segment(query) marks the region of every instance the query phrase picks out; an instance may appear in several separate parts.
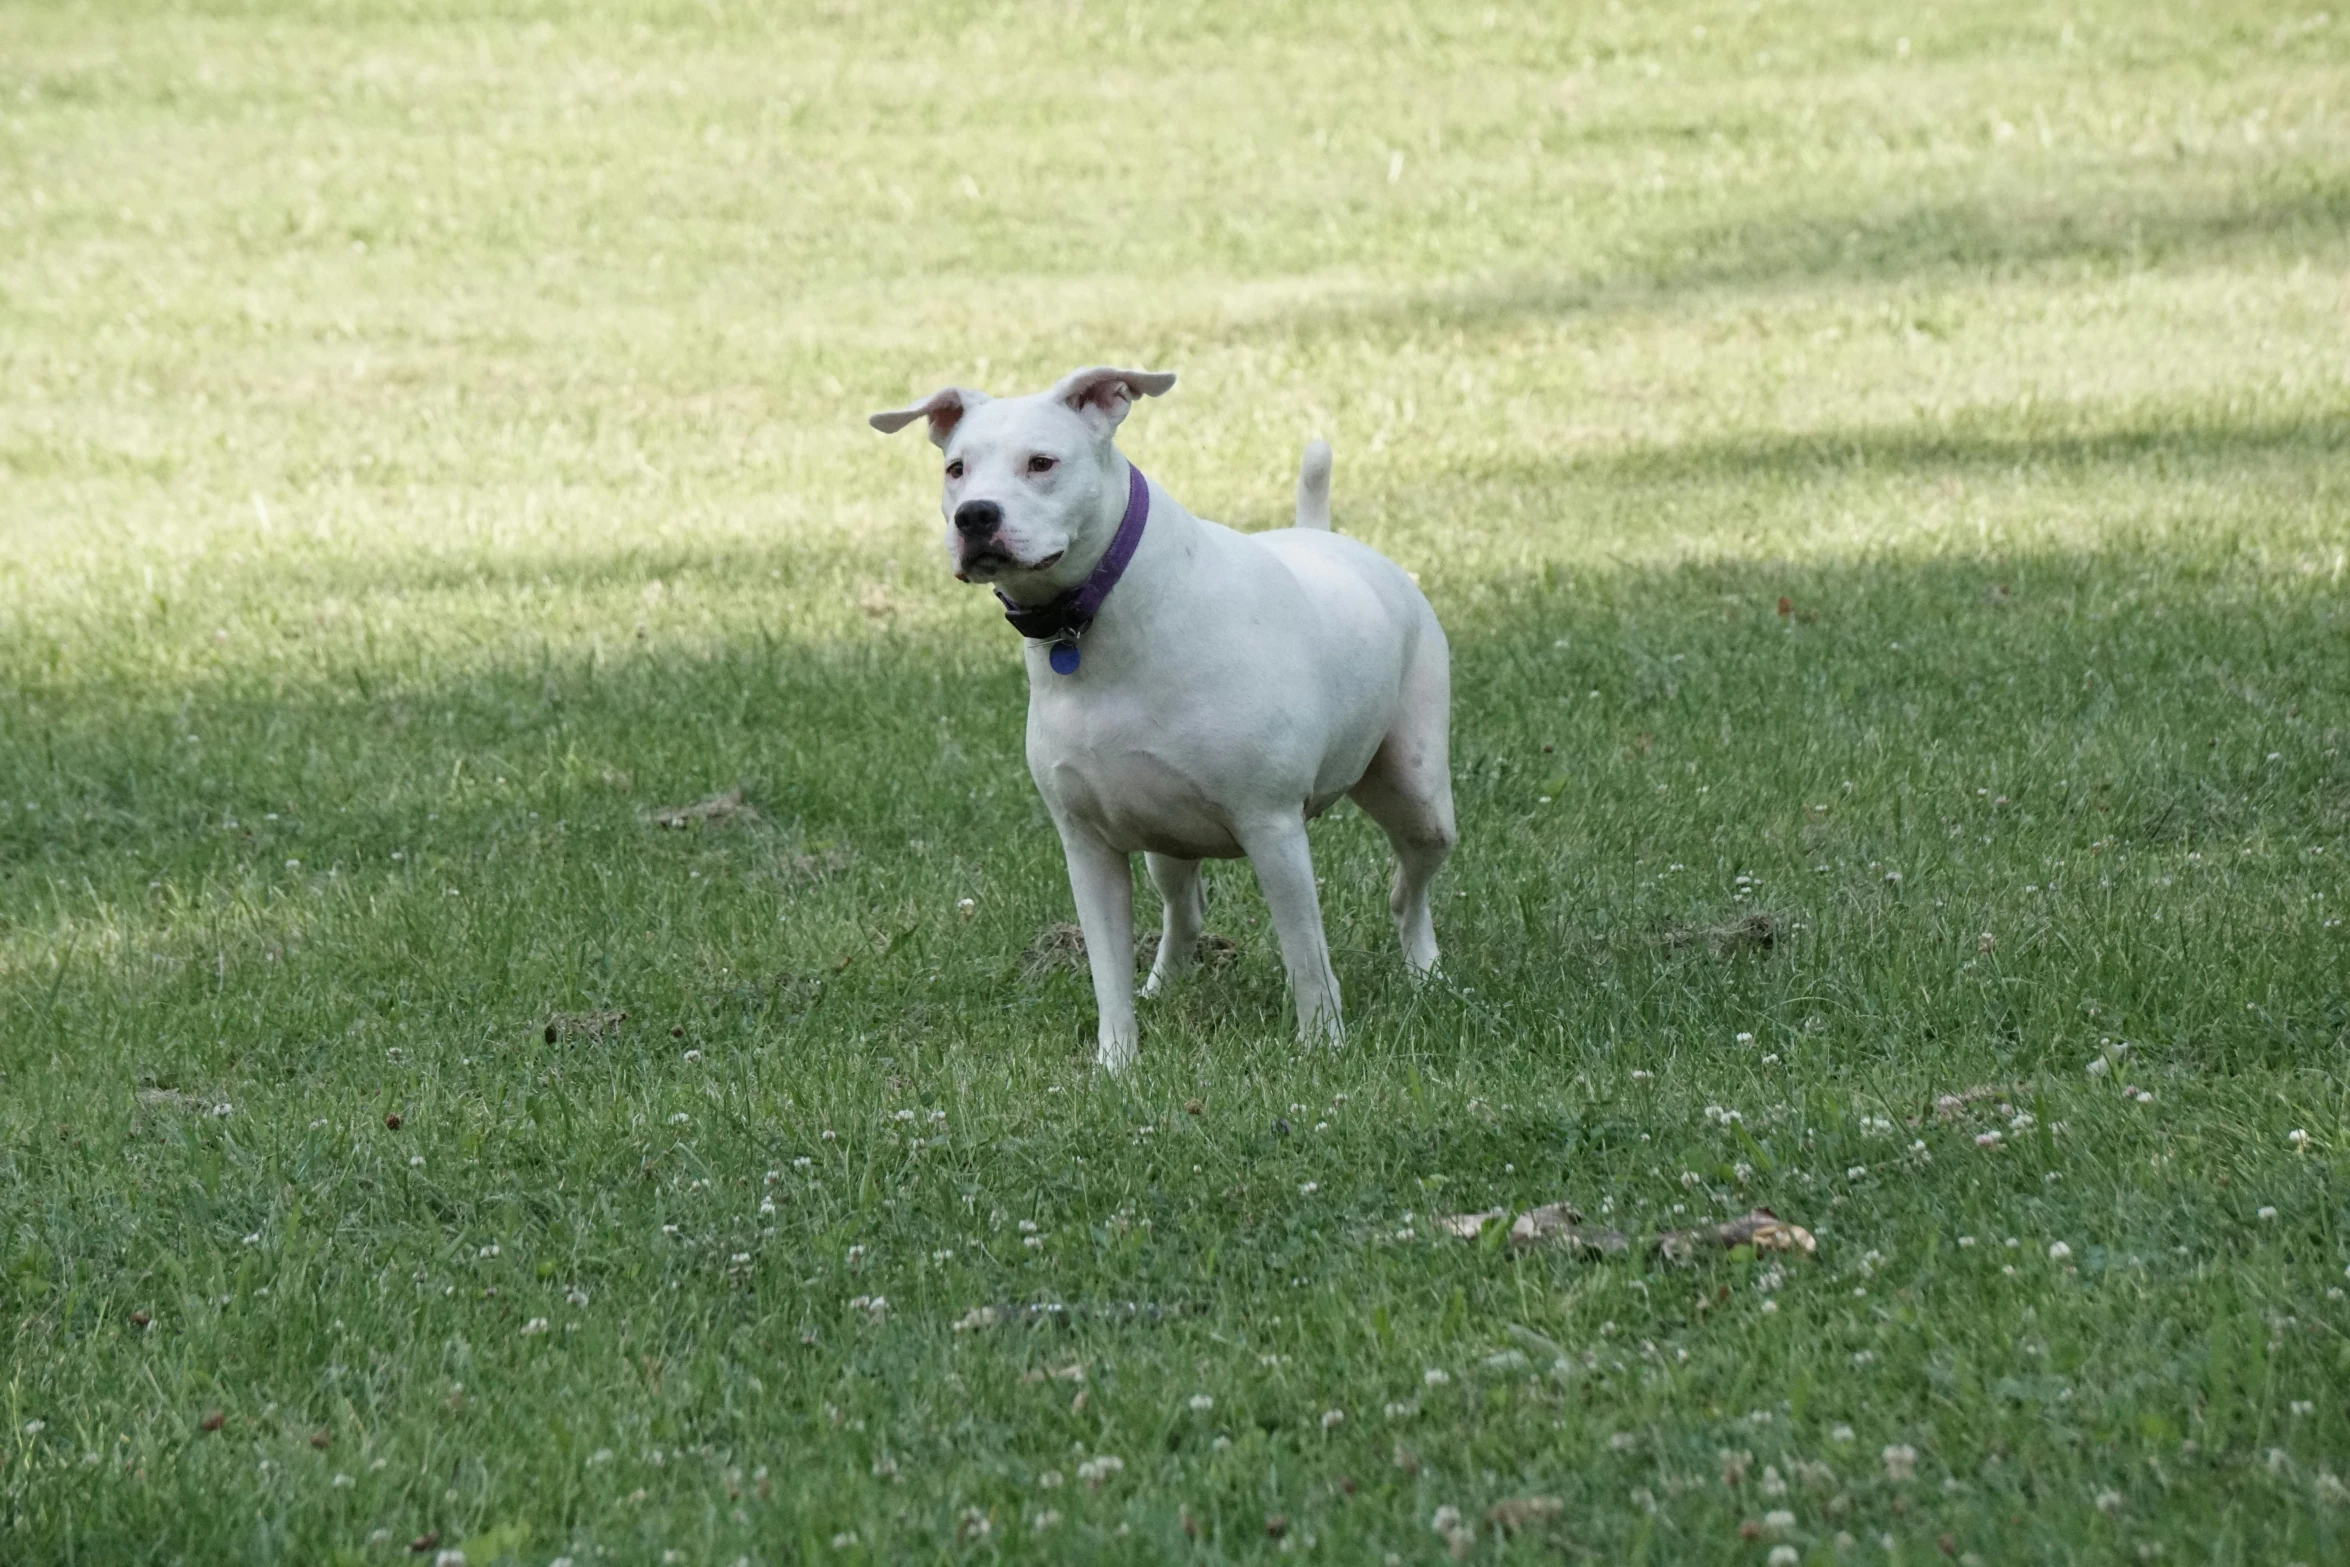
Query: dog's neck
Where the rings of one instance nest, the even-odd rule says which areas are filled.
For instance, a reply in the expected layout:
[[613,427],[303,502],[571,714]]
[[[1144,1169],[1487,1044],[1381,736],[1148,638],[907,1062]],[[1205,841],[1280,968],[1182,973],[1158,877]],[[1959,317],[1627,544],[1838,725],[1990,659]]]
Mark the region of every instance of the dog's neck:
[[1004,597],[1025,608],[1044,605],[1084,583],[1110,547],[1123,517],[1129,490],[1131,465],[1113,446],[1103,482],[1083,531],[1048,571],[1016,573],[994,584]]

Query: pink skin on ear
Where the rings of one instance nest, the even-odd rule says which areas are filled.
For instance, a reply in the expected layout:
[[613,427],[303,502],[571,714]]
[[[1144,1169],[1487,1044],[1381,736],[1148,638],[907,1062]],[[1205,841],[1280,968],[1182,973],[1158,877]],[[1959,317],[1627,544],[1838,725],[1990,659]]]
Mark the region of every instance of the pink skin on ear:
[[1124,419],[1134,396],[1161,396],[1175,385],[1174,373],[1130,370],[1107,367],[1095,367],[1075,372],[1054,387],[1051,395],[1068,405],[1099,432],[1113,432]]

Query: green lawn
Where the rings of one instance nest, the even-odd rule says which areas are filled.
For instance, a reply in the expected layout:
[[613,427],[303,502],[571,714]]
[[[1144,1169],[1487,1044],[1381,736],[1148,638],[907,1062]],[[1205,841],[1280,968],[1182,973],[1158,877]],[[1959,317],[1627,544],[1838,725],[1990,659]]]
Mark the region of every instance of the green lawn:
[[[0,12],[0,1563],[724,1563],[956,1561],[2338,1562],[2350,1557],[2350,764],[2350,19],[2290,4],[1671,5],[547,4],[24,4]],[[1333,441],[1338,523],[1417,571],[1453,637],[1461,847],[1439,884],[1444,980],[1413,992],[1386,928],[1384,840],[1350,807],[1314,836],[1351,1033],[1342,1055],[1297,1053],[1265,914],[1243,865],[1215,868],[1208,921],[1234,955],[1144,1010],[1138,1071],[1093,1070],[1091,990],[1050,939],[1072,912],[1058,848],[1024,770],[1017,642],[940,557],[932,452],[862,420],[947,380],[1022,392],[1093,361],[1181,371],[1123,445],[1199,515],[1278,526],[1304,439]],[[1767,1206],[1818,1234],[1818,1256],[1592,1261],[1436,1236],[1439,1214],[1564,1199],[1638,1234]],[[750,811],[676,830],[651,817],[735,789]]]

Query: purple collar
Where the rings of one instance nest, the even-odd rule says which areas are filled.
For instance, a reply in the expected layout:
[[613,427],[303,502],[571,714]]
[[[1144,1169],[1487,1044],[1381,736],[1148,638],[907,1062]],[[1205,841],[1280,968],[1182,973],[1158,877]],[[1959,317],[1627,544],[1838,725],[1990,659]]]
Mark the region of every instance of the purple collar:
[[1052,642],[1048,661],[1057,674],[1073,674],[1080,665],[1079,642],[1131,560],[1140,541],[1149,512],[1148,480],[1130,463],[1129,497],[1122,519],[1104,555],[1081,585],[1043,604],[1031,607],[1020,606],[996,589],[1008,622],[1025,638]]

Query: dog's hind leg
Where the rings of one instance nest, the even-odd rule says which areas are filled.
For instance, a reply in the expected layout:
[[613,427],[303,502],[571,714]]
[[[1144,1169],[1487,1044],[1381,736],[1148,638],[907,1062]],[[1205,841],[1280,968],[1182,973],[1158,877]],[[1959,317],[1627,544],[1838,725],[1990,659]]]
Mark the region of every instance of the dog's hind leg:
[[1386,833],[1399,859],[1389,901],[1407,968],[1416,979],[1434,970],[1438,957],[1429,898],[1430,883],[1457,841],[1449,769],[1449,656],[1442,635],[1431,622],[1421,639],[1406,680],[1399,717],[1350,796]]
[[1238,835],[1269,908],[1291,989],[1301,1043],[1343,1044],[1339,988],[1329,958],[1302,807],[1295,814],[1239,825]]
[[1129,857],[1105,845],[1081,830],[1064,826],[1062,838],[1099,1013],[1098,1063],[1112,1073],[1131,1065],[1138,1052],[1134,1001],[1131,870]]
[[1155,959],[1140,993],[1146,998],[1157,995],[1165,982],[1193,968],[1197,961],[1197,947],[1204,929],[1204,892],[1198,862],[1152,853],[1145,856],[1150,876],[1164,903],[1161,939]]

